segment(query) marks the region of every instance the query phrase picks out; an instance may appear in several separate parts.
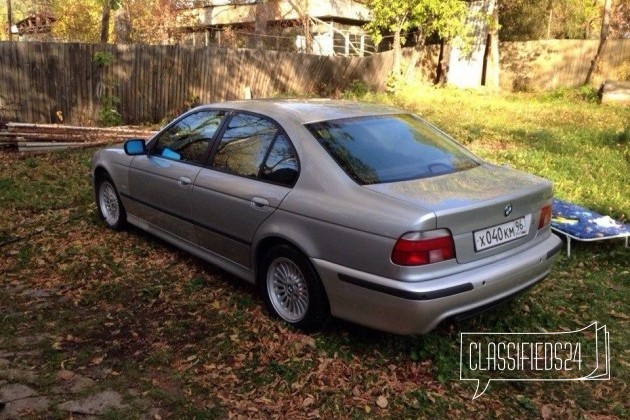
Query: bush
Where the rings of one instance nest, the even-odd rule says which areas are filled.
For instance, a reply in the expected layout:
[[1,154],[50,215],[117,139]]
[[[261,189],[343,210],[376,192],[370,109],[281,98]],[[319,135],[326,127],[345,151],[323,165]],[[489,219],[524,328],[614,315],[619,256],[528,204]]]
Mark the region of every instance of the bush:
[[630,63],[625,63],[620,66],[617,69],[613,74],[613,79],[621,81],[630,81]]
[[366,83],[359,79],[355,79],[349,84],[348,88],[343,92],[342,97],[345,99],[356,99],[365,97],[370,91],[369,87]]
[[547,91],[540,96],[543,102],[548,101],[584,101],[590,103],[597,103],[599,100],[599,94],[597,89],[589,85],[585,85],[575,88],[562,87]]
[[398,75],[393,72],[391,72],[388,77],[386,84],[386,91],[391,94],[394,94],[402,90],[406,83],[402,75]]
[[117,109],[118,104],[120,103],[119,97],[107,95],[103,97],[103,103],[99,110],[98,115],[97,121],[99,125],[107,127],[114,126],[118,126],[123,124],[123,120],[120,114]]
[[515,92],[529,92],[533,91],[532,87],[531,86],[531,81],[529,77],[519,75],[515,78],[514,79],[512,85],[512,91]]

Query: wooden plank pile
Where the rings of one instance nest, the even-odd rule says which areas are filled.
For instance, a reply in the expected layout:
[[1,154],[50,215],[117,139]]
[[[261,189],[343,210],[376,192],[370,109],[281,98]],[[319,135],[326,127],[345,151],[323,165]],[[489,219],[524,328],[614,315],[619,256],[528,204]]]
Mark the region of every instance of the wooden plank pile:
[[607,103],[614,103],[624,105],[630,105],[630,81],[620,81],[606,80],[602,85],[600,89],[601,101],[602,104]]
[[0,146],[17,147],[20,152],[42,152],[72,148],[91,147],[114,143],[121,143],[130,138],[137,138],[150,139],[157,132],[140,127],[113,127],[109,128],[91,127],[81,127],[64,125],[17,123],[11,122],[0,126]]

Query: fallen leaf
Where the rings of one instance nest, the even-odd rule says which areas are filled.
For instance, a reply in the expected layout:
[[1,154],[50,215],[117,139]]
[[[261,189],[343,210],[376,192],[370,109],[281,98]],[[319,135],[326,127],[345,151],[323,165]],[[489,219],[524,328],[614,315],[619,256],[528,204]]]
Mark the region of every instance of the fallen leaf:
[[315,339],[311,337],[305,337],[302,342],[303,342],[303,344],[313,350],[315,350],[317,349],[317,345]]
[[57,373],[57,377],[62,380],[65,381],[69,380],[75,376],[74,372],[73,372],[66,370],[62,370]]
[[376,403],[379,407],[384,409],[385,408],[388,406],[388,402],[387,398],[381,395],[377,398]]
[[303,400],[302,405],[303,407],[307,407],[311,405],[315,402],[314,398],[312,396],[308,396]]
[[91,362],[92,365],[99,365],[103,362],[104,358],[105,357],[96,357],[92,359]]
[[544,419],[548,419],[552,417],[553,411],[550,405],[543,405],[541,408],[541,417]]
[[611,309],[610,314],[611,315],[616,318],[626,320],[630,319],[630,317],[625,314],[617,312]]

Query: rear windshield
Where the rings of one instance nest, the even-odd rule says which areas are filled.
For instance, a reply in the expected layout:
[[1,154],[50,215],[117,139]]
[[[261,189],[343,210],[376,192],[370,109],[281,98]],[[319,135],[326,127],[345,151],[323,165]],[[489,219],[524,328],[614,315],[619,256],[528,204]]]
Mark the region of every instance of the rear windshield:
[[430,177],[465,170],[479,165],[481,161],[452,139],[420,118],[407,114],[401,115],[375,116],[329,121],[310,124],[306,126],[320,143],[351,178],[361,185],[393,182]]

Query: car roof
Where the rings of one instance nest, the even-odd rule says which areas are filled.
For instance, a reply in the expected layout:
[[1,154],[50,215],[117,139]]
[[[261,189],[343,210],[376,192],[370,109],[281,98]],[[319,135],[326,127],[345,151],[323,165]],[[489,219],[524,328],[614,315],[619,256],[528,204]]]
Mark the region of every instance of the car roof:
[[404,111],[395,108],[382,105],[344,100],[320,99],[263,99],[259,100],[247,100],[231,101],[209,104],[204,107],[240,110],[263,114],[272,118],[289,117],[303,124],[332,120],[369,116],[398,114]]

